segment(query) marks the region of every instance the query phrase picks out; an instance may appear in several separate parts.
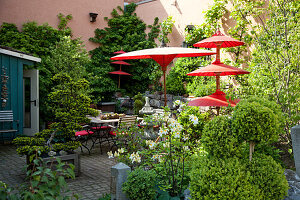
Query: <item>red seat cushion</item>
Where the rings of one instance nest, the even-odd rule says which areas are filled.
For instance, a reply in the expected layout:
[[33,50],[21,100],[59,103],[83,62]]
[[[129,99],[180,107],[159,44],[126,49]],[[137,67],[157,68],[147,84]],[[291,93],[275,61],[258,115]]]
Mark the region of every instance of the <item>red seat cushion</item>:
[[103,126],[99,127],[92,127],[91,129],[95,130],[104,129],[110,129],[112,127],[106,126]]
[[91,131],[88,132],[87,130],[81,130],[83,131],[79,131],[75,133],[75,136],[83,136],[95,133]]
[[115,131],[109,131],[109,134],[115,136],[117,135]]

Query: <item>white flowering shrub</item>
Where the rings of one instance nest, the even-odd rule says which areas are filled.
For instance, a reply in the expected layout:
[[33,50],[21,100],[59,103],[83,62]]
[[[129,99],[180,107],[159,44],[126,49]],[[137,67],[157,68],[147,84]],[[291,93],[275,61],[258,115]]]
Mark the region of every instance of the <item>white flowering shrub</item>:
[[[120,138],[124,139],[124,138],[128,139],[127,144],[122,143],[120,148],[115,152],[108,152],[108,156],[111,158],[117,157],[118,160],[123,162],[130,166],[132,169],[136,169],[141,166],[145,169],[152,169],[158,175],[157,177],[158,185],[161,191],[165,191],[171,196],[179,196],[188,187],[189,181],[188,173],[186,164],[189,163],[189,159],[193,152],[196,141],[190,139],[191,137],[188,131],[191,126],[198,126],[203,120],[198,118],[198,114],[192,114],[187,117],[188,123],[180,123],[177,119],[171,118],[172,114],[168,108],[165,108],[165,114],[149,117],[149,121],[155,126],[159,126],[158,131],[158,137],[153,140],[143,140],[139,135],[143,133],[143,128],[133,128],[129,130],[119,130],[117,134]],[[181,109],[182,112],[189,107],[178,103],[177,107]],[[178,110],[174,113],[180,116],[180,112]]]

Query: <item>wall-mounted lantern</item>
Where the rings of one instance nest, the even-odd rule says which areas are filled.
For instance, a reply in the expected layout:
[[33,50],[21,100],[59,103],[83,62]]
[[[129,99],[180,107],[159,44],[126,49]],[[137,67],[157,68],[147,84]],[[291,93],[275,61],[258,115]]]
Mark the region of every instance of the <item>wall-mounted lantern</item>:
[[95,22],[98,14],[96,13],[89,13],[90,17],[90,22]]
[[188,32],[194,29],[195,26],[193,25],[187,25],[186,28],[188,31]]
[[187,48],[188,46],[189,45],[185,42],[187,41],[183,41],[182,43],[182,47]]

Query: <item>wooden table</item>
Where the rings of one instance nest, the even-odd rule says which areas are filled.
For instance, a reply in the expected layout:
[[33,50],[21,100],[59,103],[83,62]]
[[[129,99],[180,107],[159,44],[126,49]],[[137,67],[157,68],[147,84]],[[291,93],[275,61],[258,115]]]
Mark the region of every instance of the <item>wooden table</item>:
[[113,119],[103,120],[99,118],[92,117],[88,117],[90,120],[91,118],[91,123],[100,124],[106,125],[109,124],[114,124],[119,122],[119,119]]

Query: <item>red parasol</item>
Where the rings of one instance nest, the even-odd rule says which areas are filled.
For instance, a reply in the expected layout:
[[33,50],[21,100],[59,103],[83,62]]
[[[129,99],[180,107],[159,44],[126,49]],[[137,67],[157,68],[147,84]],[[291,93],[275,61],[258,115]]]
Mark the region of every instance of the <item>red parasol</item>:
[[242,69],[236,68],[216,61],[211,64],[205,67],[202,67],[194,71],[187,74],[187,75],[192,76],[215,76],[220,75],[218,76],[235,75],[243,74],[247,74],[251,73],[247,71]]
[[201,68],[187,74],[187,75],[192,76],[216,76],[216,86],[218,91],[220,88],[220,76],[232,75],[247,74],[251,73],[245,70],[226,65],[218,61],[215,61],[210,65]]
[[164,82],[164,87],[165,107],[167,101],[166,96],[165,75],[167,67],[171,61],[175,58],[180,57],[194,57],[210,55],[216,54],[214,52],[207,50],[203,50],[190,48],[174,47],[164,47],[162,48],[154,48],[135,51],[115,56],[110,59],[114,60],[118,60],[137,59],[152,59],[156,61],[161,67],[163,72]]
[[115,62],[111,62],[111,64],[115,64],[126,65],[132,65],[128,63],[123,61],[113,61]]
[[216,91],[216,92],[208,96],[198,98],[189,102],[188,105],[189,106],[211,106],[222,107],[226,107],[229,105],[233,107],[239,102],[239,99],[233,101],[229,99],[228,101],[226,98],[226,94],[223,92],[219,90]]
[[[193,45],[193,46],[197,47],[210,48],[216,48],[216,61],[212,63],[212,64],[189,73],[186,75],[193,76],[216,76],[216,92],[211,95],[199,98],[188,103],[189,106],[217,106],[217,116],[219,113],[220,106],[228,106],[228,103],[226,99],[226,94],[220,90],[220,76],[246,74],[250,73],[250,72],[224,64],[220,62],[220,48],[239,46],[245,44],[242,42],[227,36],[223,35],[219,30],[211,37],[203,40]],[[231,106],[235,106],[238,101],[233,101],[229,100]]]
[[109,72],[109,74],[124,75],[132,75],[128,73],[120,70],[117,71]]
[[109,72],[109,74],[119,75],[118,88],[120,88],[120,76],[123,75],[128,75],[132,76],[132,75],[126,72],[119,70],[117,71]]
[[122,65],[132,65],[128,63],[123,61],[114,61],[116,62],[111,62],[111,64],[120,64],[120,65],[119,71],[123,70],[121,68]]
[[116,54],[120,54],[127,53],[125,51],[121,50],[113,53]]
[[194,44],[193,46],[197,47],[208,48],[217,48],[218,46],[218,44],[220,44],[220,48],[225,48],[239,46],[244,45],[244,42],[237,40],[228,36],[226,36],[223,34],[218,30],[212,37],[208,38],[205,39]]
[[244,42],[239,41],[223,34],[218,30],[212,37],[208,38],[194,44],[193,46],[197,47],[208,48],[216,48],[216,61],[219,61],[220,63],[220,48],[234,47],[237,46],[244,45]]

